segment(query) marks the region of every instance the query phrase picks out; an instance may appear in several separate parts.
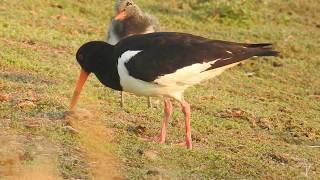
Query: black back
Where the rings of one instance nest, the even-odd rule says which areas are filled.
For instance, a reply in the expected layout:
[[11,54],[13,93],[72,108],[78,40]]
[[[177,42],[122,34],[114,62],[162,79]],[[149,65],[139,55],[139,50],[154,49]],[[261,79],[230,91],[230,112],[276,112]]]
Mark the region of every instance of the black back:
[[163,32],[159,33],[154,33],[143,35],[137,35],[126,38],[118,43],[115,48],[115,57],[120,57],[125,52],[129,50],[138,50],[142,51],[132,58],[126,65],[130,75],[143,81],[152,82],[160,76],[173,73],[179,69],[197,63],[202,63],[217,60],[208,70],[221,67],[230,64],[235,63],[253,56],[275,56],[279,53],[273,50],[268,46],[271,44],[250,44],[236,43],[217,40],[212,40],[190,34],[169,32]]

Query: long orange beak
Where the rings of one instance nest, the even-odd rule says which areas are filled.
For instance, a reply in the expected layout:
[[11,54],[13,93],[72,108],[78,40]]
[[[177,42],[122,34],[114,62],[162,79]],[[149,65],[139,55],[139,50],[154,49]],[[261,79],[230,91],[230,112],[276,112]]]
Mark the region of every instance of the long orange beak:
[[86,81],[89,75],[89,73],[83,70],[81,70],[79,78],[75,88],[73,96],[71,101],[70,108],[72,110],[74,110],[76,105],[81,92],[82,88]]
[[115,18],[115,20],[119,20],[120,21],[125,19],[127,14],[126,15],[126,10],[125,12],[124,10],[120,12]]

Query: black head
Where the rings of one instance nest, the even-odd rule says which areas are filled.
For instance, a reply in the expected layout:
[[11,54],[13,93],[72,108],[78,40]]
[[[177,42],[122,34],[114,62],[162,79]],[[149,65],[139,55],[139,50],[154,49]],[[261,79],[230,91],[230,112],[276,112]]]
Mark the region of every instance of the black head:
[[83,70],[89,73],[93,72],[97,72],[106,62],[112,58],[113,46],[105,42],[101,41],[93,41],[85,44],[81,46],[77,52],[76,57],[77,60]]
[[80,47],[76,54],[76,58],[82,69],[81,69],[79,78],[77,82],[76,86],[71,102],[70,106],[72,110],[74,110],[82,89],[90,73],[96,73],[101,71],[99,70],[105,70],[103,69],[107,66],[108,60],[112,62],[112,56],[113,46],[105,42],[101,41],[93,41],[87,43]]

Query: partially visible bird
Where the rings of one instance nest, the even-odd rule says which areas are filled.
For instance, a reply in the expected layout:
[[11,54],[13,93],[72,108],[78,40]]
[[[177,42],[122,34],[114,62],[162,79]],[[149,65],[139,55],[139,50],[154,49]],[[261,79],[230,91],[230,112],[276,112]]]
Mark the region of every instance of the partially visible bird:
[[76,55],[76,58],[82,69],[80,75],[71,103],[71,110],[75,108],[79,96],[82,88],[89,74],[94,73],[101,83],[114,90],[130,92],[142,96],[159,96],[164,97],[165,108],[164,109],[165,115],[159,138],[160,143],[165,143],[167,125],[172,114],[172,105],[170,98],[177,100],[180,104],[185,117],[186,139],[186,146],[191,149],[192,145],[190,121],[190,106],[183,96],[185,90],[189,87],[214,77],[220,74],[226,69],[239,62],[254,56],[277,56],[278,52],[273,50],[270,44],[252,44],[228,42],[217,40],[213,40],[189,34],[170,32],[163,32],[161,33],[155,33],[131,36],[122,40],[114,46],[104,42],[96,41],[89,42],[80,47]]
[[[116,17],[113,18],[112,21],[107,30],[107,42],[112,45],[114,45],[122,39],[132,35],[139,34],[144,34],[149,33],[156,32],[160,30],[159,22],[155,17],[148,14],[144,12],[131,0],[117,0],[115,6]],[[124,102],[124,95],[121,91],[121,105],[123,108]],[[152,107],[151,99],[149,96],[148,101],[149,107]]]

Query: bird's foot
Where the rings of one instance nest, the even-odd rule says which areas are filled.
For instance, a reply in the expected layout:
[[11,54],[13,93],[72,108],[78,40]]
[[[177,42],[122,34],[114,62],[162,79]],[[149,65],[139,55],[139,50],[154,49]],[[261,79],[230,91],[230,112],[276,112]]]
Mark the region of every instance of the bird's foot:
[[187,140],[186,143],[186,145],[188,149],[192,149],[192,142]]
[[172,144],[173,146],[182,147],[187,147],[187,149],[192,149],[192,143],[191,143],[187,141],[188,142],[180,142]]
[[146,137],[140,138],[144,141],[151,142],[159,143],[160,144],[164,144],[165,142],[166,141],[162,138],[160,137],[162,136],[156,136],[154,137]]

